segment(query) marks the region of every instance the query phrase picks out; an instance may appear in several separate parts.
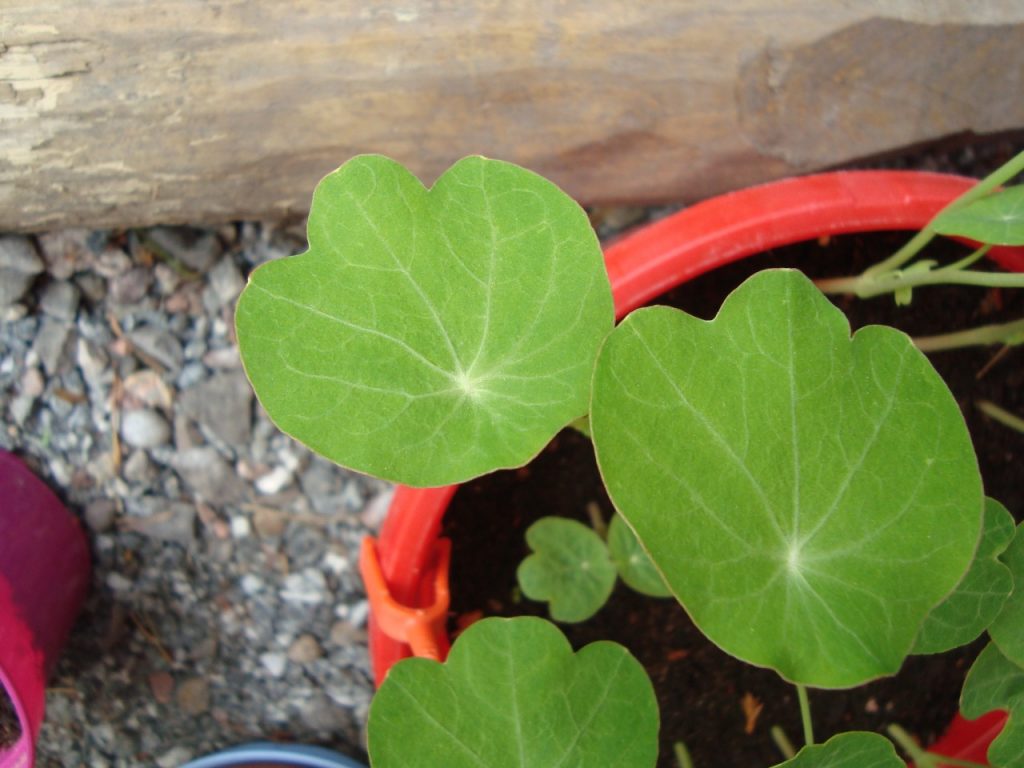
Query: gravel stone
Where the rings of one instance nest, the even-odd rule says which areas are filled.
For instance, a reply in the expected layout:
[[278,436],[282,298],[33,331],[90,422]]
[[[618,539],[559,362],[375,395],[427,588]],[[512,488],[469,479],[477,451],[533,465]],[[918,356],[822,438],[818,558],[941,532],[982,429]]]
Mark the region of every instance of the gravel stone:
[[45,313],[60,320],[73,321],[77,312],[80,299],[80,291],[74,283],[64,280],[50,281],[41,293],[39,304],[41,310]]
[[53,277],[59,280],[67,280],[77,272],[90,268],[95,263],[97,252],[93,244],[96,239],[89,230],[78,228],[42,234],[37,238],[47,272]]
[[222,250],[215,234],[207,231],[183,227],[156,227],[148,231],[148,237],[151,242],[189,269],[196,272],[206,272]]
[[139,303],[146,297],[153,280],[152,271],[142,266],[128,268],[110,279],[108,291],[109,299],[117,305],[131,306]]
[[196,716],[203,714],[208,710],[210,702],[210,688],[209,683],[205,678],[197,677],[183,681],[178,687],[176,695],[177,703],[186,714]]
[[172,464],[194,495],[200,499],[214,505],[237,503],[243,500],[247,494],[247,486],[234,472],[231,466],[211,446],[200,446],[179,452],[172,460]]
[[184,359],[181,341],[169,331],[163,328],[148,325],[139,328],[129,334],[129,339],[137,348],[172,372],[176,372],[181,369]]
[[277,652],[268,652],[260,655],[259,660],[266,671],[273,677],[278,678],[284,675],[287,666],[288,660],[285,654]]
[[141,409],[124,413],[121,422],[121,436],[126,443],[132,446],[142,448],[152,448],[166,444],[171,436],[171,429],[166,419],[157,412],[149,409]]
[[218,261],[216,265],[209,273],[209,284],[203,298],[204,305],[210,313],[215,313],[236,299],[245,286],[245,280],[230,256],[225,256]]
[[33,347],[48,376],[56,375],[66,361],[65,353],[71,327],[67,322],[47,317],[42,320]]
[[260,537],[267,538],[278,538],[284,533],[287,523],[287,518],[285,514],[279,510],[263,507],[258,507],[253,514],[253,526]]
[[102,533],[110,529],[113,525],[117,512],[117,504],[113,499],[105,498],[99,498],[87,503],[83,515],[85,521],[90,530],[96,533]]
[[246,445],[251,438],[252,410],[252,390],[243,372],[238,370],[217,373],[183,392],[179,403],[185,413],[211,432],[215,437],[230,446],[239,447]]
[[195,506],[181,501],[172,501],[158,497],[145,497],[138,500],[129,500],[126,505],[130,515],[120,520],[120,526],[123,530],[135,532],[158,541],[177,543],[188,547],[195,539],[195,521],[197,514]]
[[2,235],[0,239],[0,308],[4,308],[18,301],[31,285],[37,275],[43,271],[44,266],[28,238],[15,235]]
[[288,658],[293,662],[300,664],[306,664],[315,661],[323,656],[323,650],[315,637],[310,634],[303,634],[294,640],[289,647],[287,654]]
[[[26,455],[81,518],[92,548],[95,590],[90,594],[54,671],[37,752],[39,768],[73,765],[114,768],[154,765],[176,768],[199,755],[273,734],[291,742],[320,743],[358,755],[372,684],[364,630],[352,624],[350,607],[365,598],[349,557],[367,530],[357,500],[381,495],[388,486],[311,459],[308,451],[280,433],[254,403],[243,373],[231,324],[231,308],[249,266],[302,249],[302,243],[259,225],[244,224],[219,231],[158,228],[142,234],[68,231],[40,236],[38,254],[30,238],[0,236],[0,270],[21,254],[21,285],[0,278],[0,295],[17,294],[0,309],[0,390],[5,394],[0,445]],[[167,255],[149,248],[145,238],[157,229],[172,233]],[[323,498],[306,499],[299,488],[322,489]],[[113,452],[115,425],[123,452]],[[331,510],[319,521],[310,516],[316,509]],[[310,466],[323,476],[305,482]]]

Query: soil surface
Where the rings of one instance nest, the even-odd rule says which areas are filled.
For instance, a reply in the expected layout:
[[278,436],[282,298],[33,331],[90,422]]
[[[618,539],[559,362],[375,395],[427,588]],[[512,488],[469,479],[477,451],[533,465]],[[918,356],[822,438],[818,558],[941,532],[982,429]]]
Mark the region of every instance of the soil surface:
[[[768,733],[773,724],[781,726],[795,744],[802,735],[795,689],[772,672],[737,661],[704,639],[675,601],[644,598],[619,584],[609,604],[586,624],[563,626],[575,648],[602,638],[624,643],[642,662],[652,677],[662,714],[660,768],[675,766],[670,747],[676,739],[686,743],[697,768],[716,766],[770,766],[782,760]],[[518,598],[514,570],[526,552],[523,532],[539,516],[558,514],[586,520],[586,505],[596,502],[607,518],[613,511],[601,485],[589,441],[567,429],[527,468],[497,473],[460,488],[445,519],[445,534],[453,539],[452,575],[454,624],[479,615],[544,614],[543,606]],[[852,729],[880,730],[897,722],[926,744],[934,741],[955,711],[964,675],[985,641],[946,655],[910,658],[899,675],[848,691],[810,691],[817,740]],[[986,398],[1016,413],[1024,412],[1024,350],[1013,349],[988,367],[996,349],[975,348],[930,356],[959,401],[974,440],[987,493],[1003,502],[1019,520],[1024,510],[1024,491],[1019,482],[1019,462],[1024,453],[1024,436],[986,418],[973,404]],[[753,272],[768,267],[794,266],[814,277],[857,273],[906,242],[906,234],[837,237],[826,243],[808,243],[776,250],[701,277],[653,302],[672,305],[709,320],[726,294]],[[890,296],[871,300],[836,300],[855,328],[876,322],[894,325],[913,335],[935,334],[1024,316],[1023,292],[938,287],[916,291],[911,307],[896,307]],[[959,245],[936,243],[927,252],[944,261],[966,252]]]

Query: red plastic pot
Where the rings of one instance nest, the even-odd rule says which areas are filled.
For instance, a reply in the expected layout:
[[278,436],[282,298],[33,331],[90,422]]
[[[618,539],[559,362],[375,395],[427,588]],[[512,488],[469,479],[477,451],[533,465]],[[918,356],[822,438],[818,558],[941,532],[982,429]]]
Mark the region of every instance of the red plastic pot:
[[87,540],[77,522],[51,490],[12,454],[0,450],[0,688],[0,694],[9,696],[19,722],[20,736],[14,744],[0,750],[0,768],[31,768],[34,762],[35,745],[44,714],[46,678],[56,662],[88,589],[91,569]]
[[[824,236],[859,232],[920,229],[945,205],[976,183],[972,178],[913,171],[845,171],[787,179],[716,197],[695,205],[619,239],[606,248],[605,257],[618,319],[675,286],[713,269],[766,250]],[[378,540],[364,544],[362,562],[364,574],[370,574],[370,649],[376,681],[380,683],[391,665],[412,653],[395,617],[404,617],[421,655],[443,658],[449,645],[441,615],[447,607],[446,549],[439,539],[441,519],[457,486],[422,489],[398,486]],[[957,717],[934,748],[942,754],[983,762],[987,748],[1006,720],[1002,713],[994,713],[970,722]],[[993,248],[988,254],[1005,269],[1024,272],[1024,248]],[[390,634],[383,629],[376,614],[384,615]]]

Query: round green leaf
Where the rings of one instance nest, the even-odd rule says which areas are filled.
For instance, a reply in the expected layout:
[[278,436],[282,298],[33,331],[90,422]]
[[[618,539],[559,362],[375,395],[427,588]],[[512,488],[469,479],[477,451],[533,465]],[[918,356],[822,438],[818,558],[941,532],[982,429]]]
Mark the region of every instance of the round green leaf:
[[262,405],[281,429],[338,464],[397,482],[426,487],[454,483],[497,469],[526,464],[560,428],[586,412],[592,366],[600,342],[612,325],[613,305],[599,244],[582,209],[551,182],[513,165],[480,157],[466,157],[447,170],[429,191],[400,164],[380,156],[358,156],[324,179],[315,190],[308,226],[309,251],[255,269],[237,305],[236,322],[243,364]]
[[906,768],[906,764],[896,754],[893,744],[886,738],[878,733],[866,732],[846,732],[834,736],[823,744],[806,746],[793,758],[777,765],[775,768]]
[[1024,522],[1017,529],[1012,542],[1001,556],[1001,560],[1011,571],[1014,588],[998,616],[989,628],[989,634],[1002,653],[1016,664],[1024,668],[1024,532]]
[[567,768],[653,768],[657,755],[658,711],[653,689],[641,665],[622,646],[604,641],[591,644],[574,654],[566,638],[551,624],[532,617],[486,619],[473,625],[458,638],[445,664],[421,659],[404,660],[391,669],[371,704],[368,725],[368,748],[373,768]]
[[517,570],[517,577],[521,590],[528,598],[549,603],[549,613],[554,620],[565,622],[580,622],[589,619],[604,605],[611,593],[616,579],[616,570],[609,556],[607,545],[594,530],[575,520],[556,517],[544,517],[532,524],[526,531],[526,541],[533,553],[524,559]]
[[938,234],[967,237],[983,243],[998,245],[1024,245],[1024,184],[1001,190],[965,206],[954,208],[939,215],[931,225]]
[[607,338],[595,369],[591,423],[598,463],[614,504],[631,525],[672,590],[704,633],[725,651],[751,663],[772,668],[791,681],[823,687],[847,687],[897,671],[927,613],[951,592],[969,567],[981,532],[983,496],[976,460],[960,410],[940,377],[902,332],[875,326],[862,329],[851,339],[846,319],[803,275],[790,269],[756,274],[729,296],[714,321],[706,322],[667,308],[636,311]]
[[1003,655],[994,643],[989,643],[975,661],[967,675],[961,697],[961,712],[967,719],[974,719],[994,710],[1007,710],[1010,716],[999,736],[990,744],[987,754],[988,759],[994,768],[1014,768],[1024,765],[1024,669]]
[[608,550],[616,569],[623,580],[629,587],[643,594],[653,597],[668,597],[672,595],[657,569],[635,535],[621,516],[616,514],[612,517],[608,533]]
[[916,640],[913,654],[928,654],[944,652],[972,642],[998,617],[1014,586],[1013,574],[999,559],[1014,537],[1014,519],[1004,506],[994,499],[985,498],[984,528],[981,541],[969,571],[954,591],[929,614]]

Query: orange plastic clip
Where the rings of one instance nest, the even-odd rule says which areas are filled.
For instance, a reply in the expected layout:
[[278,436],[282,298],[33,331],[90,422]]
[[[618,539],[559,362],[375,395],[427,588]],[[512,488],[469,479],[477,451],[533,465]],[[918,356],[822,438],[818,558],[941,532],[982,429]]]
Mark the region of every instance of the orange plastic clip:
[[360,571],[365,584],[372,613],[382,631],[390,637],[409,646],[415,656],[442,661],[437,637],[443,631],[450,601],[448,575],[451,547],[450,540],[442,538],[437,540],[434,560],[433,603],[423,608],[409,607],[396,601],[390,593],[381,568],[375,539],[368,536],[363,539],[360,557]]

